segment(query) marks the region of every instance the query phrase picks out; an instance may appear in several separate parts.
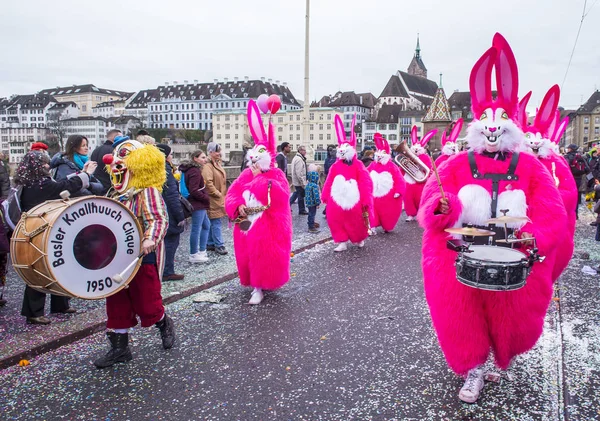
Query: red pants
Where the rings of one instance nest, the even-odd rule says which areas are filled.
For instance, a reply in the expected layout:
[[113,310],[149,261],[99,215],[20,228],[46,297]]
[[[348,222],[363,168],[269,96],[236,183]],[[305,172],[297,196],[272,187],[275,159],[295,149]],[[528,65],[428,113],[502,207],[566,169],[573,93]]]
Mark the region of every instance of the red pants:
[[112,329],[124,329],[133,327],[138,324],[137,315],[140,318],[142,327],[147,327],[151,326],[160,320],[164,313],[164,307],[162,303],[161,288],[161,284],[156,266],[155,264],[142,264],[139,270],[133,279],[126,288],[111,296],[107,297],[106,302],[106,309],[108,318],[107,323],[107,328]]

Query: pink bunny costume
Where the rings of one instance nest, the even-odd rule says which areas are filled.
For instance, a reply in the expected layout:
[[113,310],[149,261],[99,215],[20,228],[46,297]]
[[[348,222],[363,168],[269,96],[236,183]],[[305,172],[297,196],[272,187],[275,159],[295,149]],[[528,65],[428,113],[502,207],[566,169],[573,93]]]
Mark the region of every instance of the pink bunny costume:
[[458,152],[457,140],[463,126],[463,119],[459,118],[455,123],[454,127],[453,127],[449,136],[446,135],[446,132],[443,133],[441,141],[442,147],[442,152],[440,156],[435,160],[435,165],[439,168],[443,162]]
[[[406,191],[404,199],[405,212],[409,218],[406,220],[411,220],[417,216],[423,191],[426,182],[417,182],[409,175],[405,173],[404,178],[406,182]],[[432,169],[432,164],[431,159],[425,148],[429,141],[437,132],[437,130],[433,130],[429,132],[421,139],[418,138],[417,131],[417,127],[413,126],[411,133],[412,144],[411,149],[412,151],[428,168]]]
[[[455,264],[457,253],[446,248],[446,241],[452,237],[443,230],[469,223],[482,226],[492,215],[492,182],[486,174],[507,174],[513,155],[523,141],[523,133],[516,124],[518,82],[517,65],[509,45],[500,34],[496,34],[492,46],[476,63],[471,73],[470,82],[474,120],[468,128],[467,141],[476,163],[476,172],[471,169],[468,151],[449,158],[441,167],[439,173],[449,204],[449,212],[439,212],[441,195],[435,179],[431,178],[426,184],[419,219],[424,230],[422,265],[426,297],[439,342],[449,365],[458,374],[470,373],[486,361],[492,349],[498,367],[506,369],[514,356],[532,349],[542,332],[544,319],[552,294],[553,249],[561,242],[560,221],[567,216],[551,176],[534,156],[526,153],[519,154],[518,164],[512,178],[499,181],[496,210],[509,209],[508,216],[527,216],[532,222],[508,225],[534,235],[541,255],[546,256],[545,262],[535,264],[523,288],[511,291],[486,291],[465,286],[457,281]],[[498,95],[493,101],[491,74],[495,65]],[[475,395],[471,394],[466,401],[473,402],[477,399],[479,391]],[[474,377],[483,383],[481,372],[477,370]]]
[[327,220],[334,242],[343,243],[349,240],[354,243],[359,244],[368,237],[368,230],[363,217],[363,210],[372,210],[373,196],[373,184],[368,172],[363,163],[356,158],[356,137],[354,130],[356,115],[353,120],[350,140],[346,138],[344,126],[340,116],[335,115],[335,126],[339,145],[337,153],[337,160],[331,167],[324,185],[321,198],[323,202],[327,204],[326,213]]
[[380,226],[386,231],[392,231],[396,225],[402,212],[402,204],[403,198],[406,188],[406,184],[398,166],[391,160],[389,143],[379,133],[375,133],[374,139],[377,150],[374,156],[374,161],[368,168],[373,185],[373,195],[374,201],[371,216],[371,228]]
[[262,122],[259,109],[254,101],[250,100],[248,106],[248,123],[256,146],[248,152],[247,158],[250,164],[259,165],[261,172],[255,176],[250,168],[245,169],[228,190],[225,202],[226,212],[231,220],[239,216],[238,209],[241,204],[248,207],[267,206],[270,193],[270,208],[247,217],[251,225],[247,231],[242,231],[237,223],[234,229],[234,248],[241,285],[262,289],[271,290],[279,288],[288,282],[290,275],[289,271],[292,236],[292,225],[289,201],[289,186],[284,173],[275,167],[276,149],[274,127],[269,121],[269,131],[267,136]]
[[560,193],[567,216],[562,227],[563,237],[560,244],[560,249],[557,253],[553,273],[553,280],[557,280],[567,266],[572,256],[574,248],[574,236],[576,224],[576,210],[578,198],[578,189],[567,162],[563,157],[555,152],[559,141],[568,123],[568,116],[559,125],[560,114],[557,108],[560,96],[560,89],[558,85],[554,85],[546,94],[538,111],[532,126],[528,124],[526,109],[531,93],[527,94],[520,102],[519,107],[518,119],[525,136],[524,146],[527,152],[531,152],[538,157],[551,176]]

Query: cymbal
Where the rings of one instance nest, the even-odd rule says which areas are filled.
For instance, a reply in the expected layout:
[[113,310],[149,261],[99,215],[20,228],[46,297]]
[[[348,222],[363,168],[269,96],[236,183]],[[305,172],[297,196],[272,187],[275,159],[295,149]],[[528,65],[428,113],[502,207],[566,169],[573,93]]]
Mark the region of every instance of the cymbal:
[[524,217],[508,216],[504,215],[506,216],[502,216],[495,218],[490,219],[484,222],[487,224],[504,224],[513,223],[528,222],[529,218],[528,217]]
[[494,231],[485,230],[471,227],[464,227],[462,228],[451,228],[445,229],[445,233],[446,232],[453,234],[468,236],[492,236],[496,234]]

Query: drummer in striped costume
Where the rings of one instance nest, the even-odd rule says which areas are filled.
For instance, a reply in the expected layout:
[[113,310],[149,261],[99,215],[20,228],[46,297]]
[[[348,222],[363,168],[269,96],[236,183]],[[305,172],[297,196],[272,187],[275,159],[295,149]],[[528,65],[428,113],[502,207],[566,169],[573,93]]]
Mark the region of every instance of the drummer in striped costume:
[[118,362],[127,362],[133,358],[128,344],[128,330],[138,324],[138,316],[143,327],[156,325],[160,331],[164,350],[173,347],[175,336],[173,320],[165,314],[165,309],[162,303],[160,276],[164,262],[164,254],[162,243],[168,227],[168,218],[165,204],[162,198],[161,191],[166,179],[164,155],[154,146],[140,143],[125,136],[114,138],[114,153],[103,158],[111,175],[114,193],[113,198],[118,200],[130,209],[137,217],[143,230],[142,250],[144,254],[141,267],[127,288],[107,298],[107,335],[111,343],[111,349],[104,355],[93,363],[99,368],[109,367]]

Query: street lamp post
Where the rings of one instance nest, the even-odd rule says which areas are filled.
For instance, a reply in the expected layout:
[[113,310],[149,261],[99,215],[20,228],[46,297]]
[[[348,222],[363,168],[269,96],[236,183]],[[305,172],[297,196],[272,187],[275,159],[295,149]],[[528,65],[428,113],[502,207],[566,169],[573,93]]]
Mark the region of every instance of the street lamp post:
[[310,145],[309,116],[310,107],[309,96],[309,33],[310,11],[310,0],[306,0],[305,32],[305,65],[304,88],[303,120],[303,139],[309,153],[309,160],[314,160],[314,153],[311,143]]

